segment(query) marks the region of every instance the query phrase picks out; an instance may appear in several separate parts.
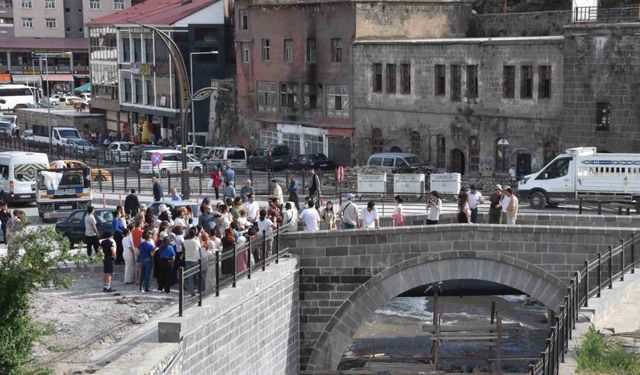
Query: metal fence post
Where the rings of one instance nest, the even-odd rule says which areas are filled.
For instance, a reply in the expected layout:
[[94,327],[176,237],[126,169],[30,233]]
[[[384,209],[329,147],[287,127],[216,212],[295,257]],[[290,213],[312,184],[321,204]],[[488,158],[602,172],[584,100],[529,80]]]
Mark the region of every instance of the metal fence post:
[[613,270],[612,251],[612,247],[613,246],[609,245],[608,250],[609,255],[608,260],[609,281],[609,285],[608,288],[611,289],[612,289]]
[[232,260],[233,268],[233,274],[232,287],[235,288],[236,286],[236,274],[237,270],[236,266],[236,253],[237,251],[236,244],[234,241],[233,250],[233,262]]
[[124,192],[126,193],[128,190],[128,168],[125,167],[124,170]]
[[171,187],[171,171],[167,170],[167,188],[170,195]]
[[112,193],[115,193],[115,176],[113,172],[113,170],[111,170],[111,181],[112,189]]
[[602,203],[600,202],[598,202],[598,215],[601,215],[602,213]]
[[205,281],[203,277],[203,272],[202,259],[198,259],[199,274],[199,278],[198,299],[198,306],[202,306],[202,296],[205,283]]
[[598,282],[597,289],[597,298],[600,298],[601,296],[601,283],[602,285],[601,276],[601,254],[599,251],[597,255],[598,257],[597,276],[597,284]]
[[584,307],[588,307],[588,303],[589,283],[589,275],[588,260],[585,260],[584,264],[585,266],[584,288],[585,298]]
[[248,275],[247,279],[251,279],[251,271],[252,267],[251,260],[251,256],[253,248],[251,236],[249,236],[248,240],[248,244],[247,257],[248,271]]
[[634,274],[635,272],[635,233],[632,233],[631,246],[631,273]]
[[275,243],[275,252],[276,258],[275,263],[278,264],[279,262],[279,238],[280,226],[276,223],[277,228],[276,226]]
[[215,255],[215,295],[218,296],[220,295],[220,252],[216,250]]
[[624,239],[621,239],[620,242],[621,251],[620,256],[621,265],[620,266],[621,272],[620,281],[624,281],[625,265],[625,261],[624,257],[625,253],[624,246]]
[[203,172],[202,170],[199,174],[199,195],[203,195]]
[[178,270],[179,291],[179,316],[182,317],[183,313],[183,301],[184,295],[183,297],[184,281],[183,275],[184,271],[184,267],[179,267]]
[[266,269],[266,230],[263,230],[263,235],[262,254],[263,262],[262,266],[262,270],[265,271]]
[[142,193],[141,186],[141,178],[139,169],[136,170],[137,178],[138,192],[139,194]]
[[98,171],[98,175],[99,189],[101,193],[102,191],[103,185],[102,187],[103,178],[101,169],[99,169]]
[[270,196],[271,196],[271,171],[268,167],[267,169],[267,195]]
[[618,215],[622,215],[622,206],[619,206],[618,209]]

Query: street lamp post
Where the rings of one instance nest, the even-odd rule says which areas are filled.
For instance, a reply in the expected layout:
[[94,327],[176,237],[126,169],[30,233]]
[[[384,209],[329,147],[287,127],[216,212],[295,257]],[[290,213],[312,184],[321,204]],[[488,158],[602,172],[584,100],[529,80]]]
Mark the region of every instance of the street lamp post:
[[[219,51],[207,51],[203,52],[190,52],[190,80],[191,84],[190,89],[190,94],[192,98],[194,94],[193,67],[193,55],[205,55],[209,54],[213,55],[217,55]],[[191,109],[192,131],[192,147],[193,145],[195,150],[196,141],[195,126],[195,109],[194,102],[192,99],[191,104]]]

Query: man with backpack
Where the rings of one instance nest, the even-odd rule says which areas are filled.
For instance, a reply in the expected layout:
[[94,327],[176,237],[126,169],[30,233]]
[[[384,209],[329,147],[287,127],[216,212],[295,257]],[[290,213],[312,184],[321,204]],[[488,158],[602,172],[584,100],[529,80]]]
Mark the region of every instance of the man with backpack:
[[357,205],[352,201],[354,197],[353,193],[348,193],[346,197],[347,201],[341,208],[339,213],[342,223],[342,229],[353,229],[357,228],[358,222],[359,211]]

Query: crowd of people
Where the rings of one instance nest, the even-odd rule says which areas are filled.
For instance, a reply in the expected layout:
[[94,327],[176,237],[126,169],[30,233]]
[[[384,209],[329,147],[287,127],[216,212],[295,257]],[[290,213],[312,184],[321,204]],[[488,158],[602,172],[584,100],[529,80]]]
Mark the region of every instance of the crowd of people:
[[[494,185],[494,193],[489,197],[489,206],[488,224],[502,224],[515,225],[518,213],[519,206],[519,202],[518,198],[510,186],[503,187],[499,184]],[[471,185],[469,191],[460,194],[458,204],[458,223],[478,223],[478,206],[485,202],[485,198],[477,189],[474,185]]]

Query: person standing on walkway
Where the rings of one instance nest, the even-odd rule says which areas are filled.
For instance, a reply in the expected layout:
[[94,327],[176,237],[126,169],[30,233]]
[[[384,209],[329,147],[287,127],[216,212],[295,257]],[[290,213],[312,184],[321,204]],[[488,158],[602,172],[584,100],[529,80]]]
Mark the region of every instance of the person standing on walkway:
[[234,199],[236,196],[236,191],[233,180],[225,182],[226,186],[223,193],[223,198],[224,196],[225,200],[228,198]]
[[163,189],[161,183],[155,175],[152,179],[153,189],[153,193],[154,201],[161,201],[163,198]]
[[180,201],[182,200],[182,196],[177,192],[177,188],[173,187],[172,186],[170,193],[171,202],[172,201]]
[[508,189],[510,189],[510,186],[505,186],[503,189],[503,193],[500,201],[501,215],[501,224],[506,224],[507,222],[507,210],[511,202],[511,197],[507,192]]
[[222,175],[220,169],[215,168],[212,172],[211,171],[210,177],[212,181],[212,187],[214,190],[216,198],[216,201],[220,199],[219,191],[221,186],[222,180]]
[[287,191],[288,189],[289,194],[288,201],[294,203],[295,207],[298,212],[300,211],[299,202],[299,198],[297,192],[298,190],[295,178],[292,174],[290,175],[289,176],[289,181]]
[[113,239],[113,234],[109,232],[104,232],[104,238],[100,244],[100,253],[102,253],[104,257],[103,260],[103,292],[110,293],[116,291],[111,288],[112,275],[114,270],[114,262],[116,255],[116,245]]
[[277,204],[278,206],[282,206],[284,202],[283,192],[281,187],[279,184],[277,179],[272,179],[271,182],[271,189],[272,187],[271,197],[276,199],[277,200]]
[[255,224],[258,219],[260,210],[259,204],[256,202],[254,194],[249,194],[248,196],[248,200],[244,205],[245,209],[247,213],[247,220],[253,224],[254,222]]
[[7,238],[7,224],[11,218],[12,216],[11,211],[9,210],[7,202],[2,202],[0,206],[1,206],[0,211],[0,218],[1,228],[3,236],[3,243],[7,244],[8,243]]
[[122,207],[119,205],[114,213],[114,217],[112,221],[113,238],[115,242],[117,250],[115,259],[117,264],[121,264],[124,262],[123,255],[123,232],[126,228],[125,221],[124,222]]
[[241,189],[240,192],[240,196],[242,200],[242,204],[248,201],[248,194],[252,194],[254,193],[254,189],[252,185],[252,181],[250,179],[246,179],[248,180],[245,180],[244,185]]
[[124,284],[132,284],[135,282],[136,274],[136,261],[135,248],[133,242],[133,238],[129,228],[125,228],[122,233],[123,237],[122,243],[123,247],[123,257],[125,266],[124,269]]
[[517,197],[513,192],[512,187],[505,188],[505,194],[509,196],[510,200],[509,204],[506,210],[506,221],[507,225],[515,225],[517,217],[519,206],[519,201]]
[[321,219],[317,210],[314,205],[314,203],[311,199],[307,203],[308,207],[300,213],[300,220],[304,223],[305,231],[312,232],[318,231],[319,229]]
[[225,165],[225,183],[235,182],[235,172],[232,168],[227,162]]
[[321,192],[321,184],[320,179],[316,172],[314,168],[310,169],[311,178],[311,182],[309,186],[309,196],[313,202],[316,208],[318,208],[320,204]]
[[471,223],[471,211],[469,203],[469,195],[466,193],[462,193],[459,195],[458,210],[458,223]]
[[472,223],[477,223],[478,213],[478,205],[484,202],[484,198],[474,185],[471,185],[468,193],[467,191],[468,198],[468,202],[471,212],[471,217],[470,219]]
[[396,205],[392,214],[392,218],[394,226],[404,226],[405,222],[404,221],[403,203],[403,199],[400,195],[396,195],[394,198]]
[[442,202],[437,191],[431,191],[429,199],[428,207],[427,222],[426,220],[427,225],[434,225],[438,224],[440,215],[442,208]]
[[503,193],[501,184],[497,184],[494,188],[494,194],[491,195],[490,200],[489,217],[489,221],[488,219],[489,224],[500,224],[501,214],[500,200],[501,200]]
[[155,254],[155,246],[152,239],[152,233],[149,231],[145,231],[143,234],[143,240],[138,247],[139,252],[139,256],[141,267],[141,271],[140,284],[139,291],[150,292],[149,288],[150,280],[152,274],[153,268],[153,257]]
[[333,207],[333,203],[329,200],[326,204],[321,216],[322,216],[321,230],[333,230],[337,229],[336,226],[336,219]]
[[135,218],[135,217],[140,210],[140,203],[138,198],[136,194],[136,190],[135,189],[131,189],[130,193],[125,199],[124,205],[125,213],[127,213],[131,219]]
[[[184,242],[185,266],[185,270],[187,270],[197,266],[198,264],[198,260],[200,260],[202,256],[202,251],[200,242],[197,236],[197,232],[196,228],[191,228],[187,234],[186,238]],[[195,282],[194,284],[195,275],[187,279],[187,290],[193,297],[195,294]]]
[[375,208],[375,204],[372,200],[367,203],[367,207],[362,209],[361,218],[361,228],[368,230],[371,229],[380,229],[380,225],[379,216]]
[[342,206],[340,211],[339,216],[341,220],[341,225],[342,229],[354,229],[358,226],[359,218],[359,210],[357,206],[353,201],[354,196],[352,193],[348,193],[346,197],[347,202]]
[[173,263],[176,257],[176,253],[174,248],[171,244],[171,239],[167,233],[163,232],[161,236],[160,244],[157,250],[159,270],[158,284],[158,290],[163,290],[165,293],[169,293],[174,280],[173,267]]
[[[261,242],[263,237],[266,237],[266,244],[267,256],[271,255],[272,247],[272,238],[269,237],[273,230],[277,228],[276,223],[269,219],[267,215],[267,211],[264,209],[260,209],[259,214],[259,218],[257,222],[259,242],[260,240]],[[262,254],[260,251],[258,258],[261,258]]]
[[93,247],[93,252],[98,253],[100,245],[99,236],[99,232],[96,224],[96,220],[94,214],[94,206],[87,206],[87,212],[84,219],[85,229],[85,241],[87,248],[87,255],[90,256],[92,255],[92,249]]

